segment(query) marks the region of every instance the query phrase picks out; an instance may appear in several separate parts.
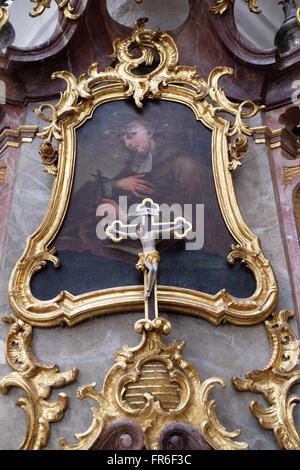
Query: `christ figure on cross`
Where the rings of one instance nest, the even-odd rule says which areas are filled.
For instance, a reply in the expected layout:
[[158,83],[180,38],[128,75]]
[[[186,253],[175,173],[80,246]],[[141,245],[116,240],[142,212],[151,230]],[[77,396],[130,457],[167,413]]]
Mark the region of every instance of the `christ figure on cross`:
[[143,270],[147,269],[147,288],[145,294],[145,298],[149,298],[151,294],[154,285],[157,278],[158,264],[160,260],[160,256],[156,248],[156,241],[160,235],[173,233],[177,230],[179,230],[184,227],[185,222],[181,219],[176,221],[172,227],[155,229],[153,230],[147,230],[147,227],[143,223],[139,223],[136,228],[136,232],[139,239],[141,243],[143,248],[143,252],[139,253],[139,260],[135,268]]
[[[120,242],[124,238],[130,237],[139,239],[143,248],[143,252],[139,253],[139,260],[135,267],[147,272],[147,286],[145,292],[145,299],[150,297],[157,278],[158,264],[160,260],[160,256],[156,248],[156,241],[160,236],[173,233],[179,238],[184,238],[192,227],[191,223],[186,221],[183,217],[177,217],[174,222],[166,223],[155,223],[153,216],[157,213],[157,209],[152,207],[146,207],[145,201],[154,205],[152,199],[146,198],[136,211],[142,216],[142,221],[135,226],[123,224],[121,221],[116,221],[107,227],[106,234],[116,242]],[[131,232],[133,227],[135,230],[135,235]],[[117,223],[119,227],[116,227]]]

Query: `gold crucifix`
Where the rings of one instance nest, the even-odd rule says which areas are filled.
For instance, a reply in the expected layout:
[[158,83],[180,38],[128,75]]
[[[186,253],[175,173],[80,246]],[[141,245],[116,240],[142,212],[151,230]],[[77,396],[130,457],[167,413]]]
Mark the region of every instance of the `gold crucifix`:
[[149,198],[145,198],[137,207],[136,212],[140,219],[138,224],[125,224],[119,220],[115,220],[106,228],[106,233],[113,241],[117,243],[121,242],[124,238],[139,239],[144,250],[139,255],[139,259],[136,268],[141,269],[144,273],[144,291],[145,313],[146,319],[153,319],[158,317],[157,286],[157,278],[158,264],[160,260],[160,256],[156,248],[156,241],[160,236],[173,233],[176,237],[181,239],[186,237],[187,233],[192,229],[192,224],[183,217],[178,217],[172,222],[158,222],[155,220],[159,215],[159,205],[155,203]]

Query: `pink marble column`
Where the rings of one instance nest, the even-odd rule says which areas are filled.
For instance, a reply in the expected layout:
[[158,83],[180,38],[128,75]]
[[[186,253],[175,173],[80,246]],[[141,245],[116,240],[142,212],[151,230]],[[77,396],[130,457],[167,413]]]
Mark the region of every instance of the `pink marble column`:
[[[8,145],[8,146],[3,145],[0,154],[0,169],[5,169],[1,171],[2,177],[0,184],[0,260],[1,258],[4,243],[7,224],[14,181],[16,172],[18,157],[18,149]],[[24,121],[24,109],[20,107],[7,105],[2,105],[3,110],[1,124],[1,136],[4,129],[8,128],[16,130]],[[4,141],[5,137],[3,136],[2,140]]]

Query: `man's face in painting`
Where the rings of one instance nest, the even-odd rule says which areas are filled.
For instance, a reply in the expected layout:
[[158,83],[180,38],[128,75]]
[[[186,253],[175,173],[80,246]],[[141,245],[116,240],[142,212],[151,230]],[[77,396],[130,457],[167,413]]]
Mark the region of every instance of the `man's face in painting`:
[[121,139],[125,146],[130,150],[138,154],[145,154],[150,153],[154,146],[153,137],[153,132],[146,128],[144,124],[138,121],[133,121],[127,125],[122,128],[121,133]]

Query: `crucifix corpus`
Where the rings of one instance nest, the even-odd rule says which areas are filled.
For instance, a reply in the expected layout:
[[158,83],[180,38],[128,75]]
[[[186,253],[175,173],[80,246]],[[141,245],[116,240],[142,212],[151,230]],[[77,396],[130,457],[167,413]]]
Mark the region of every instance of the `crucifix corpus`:
[[144,288],[145,310],[145,317],[151,320],[158,317],[157,286],[157,280],[158,264],[160,260],[160,256],[156,248],[156,240],[163,236],[174,234],[176,238],[183,239],[192,228],[192,224],[183,217],[178,217],[172,222],[157,222],[156,220],[159,216],[159,205],[155,203],[150,198],[146,198],[137,206],[136,213],[139,217],[138,224],[125,224],[119,220],[115,220],[107,227],[106,232],[108,236],[116,243],[121,242],[124,238],[139,239],[142,245],[143,250],[139,255],[139,259],[136,268],[141,269],[144,273]]

